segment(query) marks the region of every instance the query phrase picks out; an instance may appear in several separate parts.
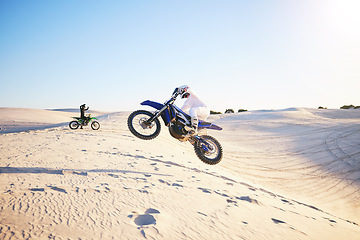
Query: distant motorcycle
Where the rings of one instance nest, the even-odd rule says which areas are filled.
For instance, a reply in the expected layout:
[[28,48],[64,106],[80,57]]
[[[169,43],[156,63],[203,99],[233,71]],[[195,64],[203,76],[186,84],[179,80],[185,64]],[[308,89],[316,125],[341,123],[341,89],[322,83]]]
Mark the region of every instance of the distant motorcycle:
[[190,135],[186,129],[191,126],[191,117],[176,106],[174,104],[176,99],[182,92],[182,88],[176,88],[170,99],[163,104],[147,100],[141,103],[141,105],[147,105],[157,109],[154,113],[144,110],[138,110],[133,112],[129,115],[127,123],[130,131],[137,137],[144,140],[150,140],[155,138],[159,135],[161,128],[159,117],[161,116],[165,124],[169,129],[171,136],[183,142],[188,141],[193,145],[196,154],[200,160],[207,164],[214,165],[221,161],[223,154],[222,146],[215,138],[206,134],[206,129],[222,130],[222,128],[209,122],[199,121],[198,128],[198,134],[194,135]]
[[89,114],[85,120],[79,117],[71,117],[77,120],[75,120],[70,122],[69,125],[70,129],[71,129],[75,130],[79,128],[79,126],[86,126],[90,123],[91,128],[94,130],[98,130],[100,128],[100,124],[95,117],[91,117],[91,114]]

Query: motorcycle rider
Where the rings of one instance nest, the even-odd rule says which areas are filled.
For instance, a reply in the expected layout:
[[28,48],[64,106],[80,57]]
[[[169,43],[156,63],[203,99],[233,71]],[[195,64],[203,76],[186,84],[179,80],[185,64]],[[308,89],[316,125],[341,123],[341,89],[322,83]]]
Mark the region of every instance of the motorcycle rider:
[[186,98],[186,100],[181,108],[181,110],[182,110],[190,115],[191,119],[191,127],[185,126],[185,129],[190,133],[188,134],[193,135],[197,133],[198,123],[199,119],[203,121],[207,119],[210,115],[210,111],[206,105],[190,87],[186,85],[179,87],[179,91],[181,98]]
[[82,120],[81,128],[82,130],[82,126],[86,123],[87,120],[88,122],[88,117],[85,116],[85,110],[86,112],[89,108],[89,105],[86,109],[86,104],[82,104],[80,107],[80,117]]

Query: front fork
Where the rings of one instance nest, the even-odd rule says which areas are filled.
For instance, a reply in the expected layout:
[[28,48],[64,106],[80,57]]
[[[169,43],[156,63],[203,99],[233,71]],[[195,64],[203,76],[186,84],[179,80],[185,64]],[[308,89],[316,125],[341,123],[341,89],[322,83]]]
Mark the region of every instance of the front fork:
[[199,142],[201,144],[201,148],[206,152],[210,151],[212,148],[210,144],[206,141],[201,138],[200,136],[196,135],[194,136],[192,136],[189,140],[190,143],[194,146]]
[[164,105],[160,110],[156,111],[155,110],[154,116],[153,116],[146,121],[147,124],[150,125],[151,125],[151,124],[154,120],[154,119],[158,118],[163,111],[167,109],[167,105]]
[[154,121],[154,119],[159,117],[162,112],[169,108],[170,105],[175,101],[177,96],[179,95],[177,94],[173,95],[170,100],[168,100],[160,110],[156,111],[155,112],[154,116],[147,120],[147,123],[150,124]]

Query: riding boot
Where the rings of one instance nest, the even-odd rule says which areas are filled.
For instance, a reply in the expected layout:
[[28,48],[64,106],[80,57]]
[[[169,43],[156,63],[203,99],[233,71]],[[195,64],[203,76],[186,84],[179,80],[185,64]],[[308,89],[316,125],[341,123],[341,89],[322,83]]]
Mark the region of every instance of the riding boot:
[[198,120],[196,117],[191,117],[191,128],[188,133],[188,134],[192,136],[197,134]]
[[191,117],[191,124],[194,129],[197,129],[198,125],[198,118],[196,117]]

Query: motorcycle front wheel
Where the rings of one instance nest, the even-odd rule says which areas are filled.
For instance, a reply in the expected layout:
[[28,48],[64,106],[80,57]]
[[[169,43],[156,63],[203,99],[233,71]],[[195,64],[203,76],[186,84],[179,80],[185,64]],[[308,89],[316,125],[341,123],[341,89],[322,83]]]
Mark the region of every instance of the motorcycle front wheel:
[[222,146],[221,145],[214,137],[206,135],[202,135],[201,138],[203,140],[197,140],[194,145],[194,149],[196,154],[200,160],[207,164],[212,165],[218,164],[221,161],[223,154]]
[[147,123],[149,119],[154,116],[152,113],[144,110],[139,110],[130,114],[127,121],[128,127],[131,133],[135,135],[137,137],[144,140],[150,140],[155,138],[159,135],[161,128],[160,122],[156,117],[151,123]]
[[75,130],[80,126],[78,125],[80,125],[78,121],[71,121],[69,124],[70,129]]
[[100,127],[100,123],[96,121],[93,121],[91,124],[91,128],[94,130],[98,130]]

